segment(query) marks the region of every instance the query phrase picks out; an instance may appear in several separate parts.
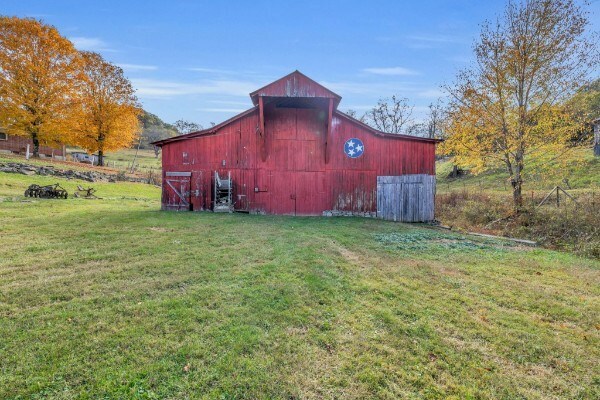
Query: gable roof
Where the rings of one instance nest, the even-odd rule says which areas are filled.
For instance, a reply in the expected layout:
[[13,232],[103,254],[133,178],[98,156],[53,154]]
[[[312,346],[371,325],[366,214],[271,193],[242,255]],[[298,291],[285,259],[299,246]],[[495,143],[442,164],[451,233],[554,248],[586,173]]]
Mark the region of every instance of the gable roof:
[[279,97],[312,97],[333,98],[335,108],[341,100],[341,96],[328,89],[297,70],[255,91],[250,94],[253,104],[258,106],[258,99],[260,96]]
[[349,121],[359,126],[373,134],[377,136],[395,139],[401,139],[427,142],[436,143],[443,142],[443,139],[431,138],[402,134],[387,133],[376,129],[367,124],[348,115],[340,111],[334,111],[334,115],[344,118]]
[[217,130],[233,122],[258,110],[257,106],[249,109],[231,118],[209,128],[180,135],[149,143],[156,146],[161,146],[168,143],[178,141],[184,140],[197,137],[216,133]]
[[[215,134],[219,129],[244,117],[258,111],[257,105],[225,121],[210,128],[201,130],[153,142],[151,144],[158,146],[162,146],[169,143],[179,141]],[[335,110],[334,115],[345,119],[359,126],[377,136],[394,139],[400,139],[436,143],[444,141],[440,139],[427,138],[409,135],[385,133],[374,128],[342,112]]]

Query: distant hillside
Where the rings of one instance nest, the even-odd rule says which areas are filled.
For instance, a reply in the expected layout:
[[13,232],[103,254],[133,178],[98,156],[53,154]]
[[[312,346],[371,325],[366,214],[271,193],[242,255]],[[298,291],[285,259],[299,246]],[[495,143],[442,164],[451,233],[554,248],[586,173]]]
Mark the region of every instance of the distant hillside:
[[177,129],[172,125],[163,121],[157,116],[144,110],[139,119],[143,127],[141,147],[144,148],[148,148],[153,147],[148,143],[158,140],[164,139],[178,135]]

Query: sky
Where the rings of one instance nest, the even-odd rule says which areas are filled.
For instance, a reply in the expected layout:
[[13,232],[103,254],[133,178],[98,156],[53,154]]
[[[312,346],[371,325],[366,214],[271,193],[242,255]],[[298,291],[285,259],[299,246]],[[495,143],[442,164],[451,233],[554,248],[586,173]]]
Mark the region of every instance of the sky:
[[[133,85],[144,108],[167,122],[183,119],[199,123],[206,127],[212,122],[218,123],[252,107],[249,93],[297,69],[341,96],[340,110],[354,109],[361,114],[375,105],[379,99],[393,96],[406,97],[414,106],[414,116],[417,121],[425,117],[428,105],[444,95],[442,85],[452,83],[458,71],[472,63],[472,47],[483,21],[492,20],[502,12],[506,1],[463,0],[380,1],[376,0],[354,1],[264,1],[118,0],[89,1],[71,0],[1,0],[0,14],[36,18],[53,25],[79,49],[99,52],[107,60],[121,66]],[[600,1],[594,0],[590,7],[593,30],[600,28]]]

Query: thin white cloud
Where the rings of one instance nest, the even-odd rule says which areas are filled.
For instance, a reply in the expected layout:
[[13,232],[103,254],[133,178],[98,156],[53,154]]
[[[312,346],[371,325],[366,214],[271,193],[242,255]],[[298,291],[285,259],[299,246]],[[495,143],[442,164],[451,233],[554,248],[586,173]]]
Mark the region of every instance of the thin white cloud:
[[229,80],[206,80],[198,82],[186,82],[166,81],[154,79],[132,79],[132,83],[137,90],[137,95],[155,98],[167,98],[190,95],[195,95],[216,94],[230,96],[246,97],[250,93],[261,86],[253,82]]
[[396,93],[398,94],[406,92],[415,91],[415,84],[408,82],[357,82],[339,82],[319,81],[320,84],[344,97],[344,95],[353,94],[380,96],[387,96]]
[[443,47],[441,46],[452,44],[467,43],[467,40],[453,35],[441,34],[411,34],[413,35],[395,36],[386,36],[377,38],[378,41],[383,42],[399,43],[404,45],[409,48],[418,49],[429,49]]
[[201,108],[203,109],[199,109],[199,111],[209,112],[222,113],[240,113],[247,110],[248,109],[236,108]]
[[186,68],[186,70],[190,71],[207,73],[220,74],[233,74],[237,73],[235,71],[220,69],[209,68],[199,67],[194,67],[190,68]]
[[433,89],[428,89],[420,91],[416,93],[418,97],[425,98],[432,98],[434,99],[442,97],[446,95],[444,91],[440,89],[435,88]]
[[133,71],[152,70],[157,70],[158,68],[157,66],[151,65],[128,64],[126,64],[128,63],[119,63],[118,66],[125,70]]
[[463,41],[455,36],[439,34],[435,35],[429,34],[425,34],[423,35],[410,35],[405,38],[410,40],[414,40],[423,42],[440,43],[457,43]]
[[106,42],[99,38],[83,37],[70,37],[69,39],[74,45],[78,50],[93,51],[99,52],[97,51],[111,52],[116,51],[111,48]]
[[232,105],[239,106],[248,106],[251,104],[250,100],[246,101],[247,102],[239,101],[219,100],[210,100],[208,101],[209,103],[218,104]]
[[363,69],[363,73],[364,72],[377,75],[392,76],[403,76],[420,75],[417,71],[402,67],[373,67],[371,68],[367,68]]
[[348,110],[361,111],[371,110],[374,106],[374,104],[372,105],[354,105],[344,106],[344,109]]

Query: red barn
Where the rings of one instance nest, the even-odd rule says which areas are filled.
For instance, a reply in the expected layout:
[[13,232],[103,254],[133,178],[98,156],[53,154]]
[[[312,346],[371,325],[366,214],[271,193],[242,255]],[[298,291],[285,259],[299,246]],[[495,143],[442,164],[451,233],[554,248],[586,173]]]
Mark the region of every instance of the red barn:
[[435,169],[435,140],[410,136],[383,133],[337,110],[342,97],[296,71],[250,94],[254,107],[230,119],[208,129],[159,141],[153,144],[162,147],[163,181],[162,208],[178,210],[209,210],[291,215],[361,215],[400,221],[428,221],[434,219]]

